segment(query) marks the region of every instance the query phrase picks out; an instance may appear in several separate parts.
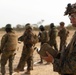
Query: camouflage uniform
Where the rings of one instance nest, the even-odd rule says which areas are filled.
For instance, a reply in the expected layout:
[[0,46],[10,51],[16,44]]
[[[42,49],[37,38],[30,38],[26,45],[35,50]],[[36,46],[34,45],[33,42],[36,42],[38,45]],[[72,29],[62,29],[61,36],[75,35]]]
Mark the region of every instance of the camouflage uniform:
[[[38,35],[39,39],[39,42],[41,42],[41,46],[45,43],[49,42],[48,41],[48,35],[47,30],[46,32],[44,28],[41,24],[40,29],[41,30]],[[40,57],[41,61],[38,63],[43,63],[43,61],[41,57],[40,55]]]
[[[23,42],[24,44],[21,56],[20,60],[16,69],[14,70],[17,71],[23,71],[24,69],[25,63],[27,63],[27,71],[29,71],[33,69],[33,50],[34,52],[33,47],[34,43],[33,39],[34,35],[32,31],[32,29],[32,27],[31,29],[29,25],[27,29],[27,30],[26,29],[24,33],[21,37],[20,36],[18,40]],[[30,28],[31,31],[28,31]]]
[[65,51],[62,52],[61,55],[60,59],[55,58],[54,61],[53,65],[54,69],[54,71],[57,71],[61,74],[76,74],[76,31],[71,41],[67,47],[66,47]]
[[[57,30],[55,26],[53,26],[49,31],[49,38],[50,36],[49,42],[50,46],[52,46],[53,47],[54,45],[54,48],[57,52],[58,50],[57,41],[56,40],[57,34]],[[50,25],[52,25],[51,23]]]
[[[11,26],[12,25],[8,24],[6,26],[6,31],[7,33],[3,35],[3,36],[1,40],[1,53],[2,51],[1,60],[1,71],[2,75],[5,75],[6,69],[5,71],[5,66],[7,62],[8,59],[9,61],[9,69],[10,75],[12,75],[13,69],[13,64],[14,56],[17,44],[17,37],[14,31],[12,31]],[[9,33],[8,30],[11,30]]]
[[60,29],[58,33],[58,35],[60,38],[60,47],[59,51],[60,51],[64,48],[66,48],[66,46],[67,42],[66,42],[68,35],[69,31],[64,27]]
[[[61,74],[62,75],[76,75],[76,32],[75,32],[70,42],[66,48],[67,49],[64,49],[61,53],[60,59],[56,58],[54,59],[53,66],[54,71],[55,71]],[[72,5],[70,4],[68,4],[65,12],[65,15],[68,15],[69,13],[69,17],[70,15],[72,20],[76,20],[76,18],[75,19],[72,15],[71,17],[71,14],[75,14],[75,16],[76,16],[75,12],[76,14],[76,3]],[[74,24],[76,28],[76,24],[74,21],[72,24],[74,23]]]

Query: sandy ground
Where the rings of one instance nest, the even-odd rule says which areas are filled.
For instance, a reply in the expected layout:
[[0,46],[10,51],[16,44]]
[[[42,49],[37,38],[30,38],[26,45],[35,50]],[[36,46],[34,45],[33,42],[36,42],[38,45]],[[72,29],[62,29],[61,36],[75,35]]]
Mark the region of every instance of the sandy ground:
[[[49,65],[45,65],[46,61],[45,60],[43,64],[37,64],[36,61],[37,63],[40,59],[40,56],[39,55],[35,50],[33,56],[34,62],[34,68],[31,72],[31,75],[60,75],[58,73],[53,71],[53,68],[51,62]],[[23,43],[19,44],[18,45],[18,50],[16,50],[16,55],[14,61],[14,67],[15,69],[19,61],[21,55],[23,44]],[[70,31],[70,34],[67,40],[67,44],[68,44],[74,32],[75,31]],[[9,75],[9,71],[7,70],[9,70],[8,66],[8,62],[7,61],[6,70],[6,75]],[[25,71],[18,73],[13,74],[15,75],[23,75],[26,70],[26,65],[25,67]],[[0,32],[0,40],[1,38],[4,34],[4,32]],[[23,32],[17,32],[18,37],[19,36],[23,34]],[[58,36],[57,38],[58,48],[59,46],[59,41],[60,41]],[[35,45],[39,48],[40,47],[40,43],[38,43]],[[38,34],[38,32],[34,32],[37,34]],[[1,68],[0,67],[0,69],[1,69]],[[0,74],[1,75],[1,72]]]

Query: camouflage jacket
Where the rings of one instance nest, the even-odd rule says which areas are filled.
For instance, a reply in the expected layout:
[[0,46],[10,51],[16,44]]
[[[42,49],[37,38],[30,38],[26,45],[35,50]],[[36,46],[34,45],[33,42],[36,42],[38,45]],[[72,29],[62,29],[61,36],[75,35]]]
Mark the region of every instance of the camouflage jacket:
[[64,74],[76,74],[76,31],[75,34],[74,34],[72,39],[68,46],[66,48],[64,52],[60,54],[64,55],[62,56],[64,57],[61,56],[60,58],[62,59],[59,59],[55,58],[55,60],[53,64],[53,67],[54,71]]
[[15,32],[13,31],[11,32],[7,32],[9,33],[4,34],[1,40],[1,50],[16,50],[18,41],[17,40],[17,36]]

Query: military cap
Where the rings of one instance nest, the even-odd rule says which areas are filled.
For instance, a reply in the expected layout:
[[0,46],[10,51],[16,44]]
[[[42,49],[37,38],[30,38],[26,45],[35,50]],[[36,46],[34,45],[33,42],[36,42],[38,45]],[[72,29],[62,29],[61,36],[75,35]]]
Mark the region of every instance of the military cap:
[[68,15],[69,14],[70,15],[72,13],[76,13],[76,3],[73,4],[69,3],[68,5],[67,3],[66,12],[65,10],[64,15]]
[[53,57],[56,57],[57,55],[57,51],[52,48],[48,43],[44,43],[41,47],[41,48],[38,53],[42,56],[47,56],[46,51],[50,53]]
[[12,29],[11,24],[7,24],[5,28],[8,28]]

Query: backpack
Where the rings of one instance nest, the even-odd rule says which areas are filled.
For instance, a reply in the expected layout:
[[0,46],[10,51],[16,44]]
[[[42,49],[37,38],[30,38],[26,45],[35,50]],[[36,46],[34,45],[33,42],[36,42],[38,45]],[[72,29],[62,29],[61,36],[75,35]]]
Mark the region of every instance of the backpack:
[[17,46],[17,41],[18,43],[17,38],[17,37],[13,31],[12,33],[8,33],[6,34],[7,36],[7,40],[5,44],[5,48],[3,49],[8,50],[16,50]]
[[28,33],[26,32],[24,36],[24,44],[29,44],[33,45],[37,43],[38,42],[38,38],[36,34],[35,36],[32,32]]

